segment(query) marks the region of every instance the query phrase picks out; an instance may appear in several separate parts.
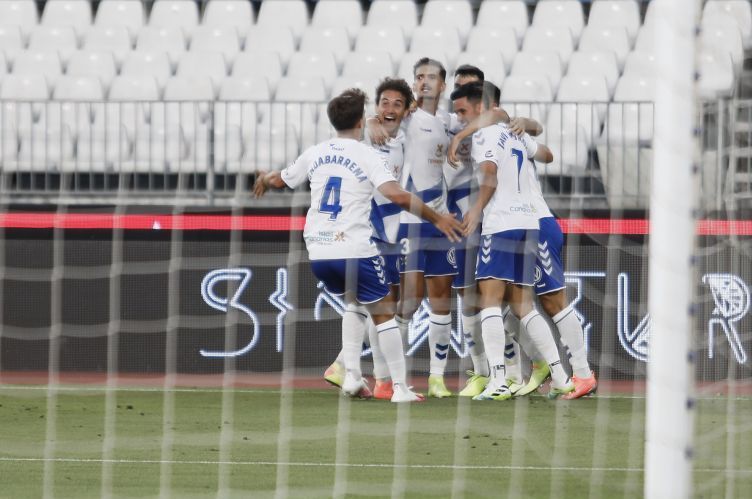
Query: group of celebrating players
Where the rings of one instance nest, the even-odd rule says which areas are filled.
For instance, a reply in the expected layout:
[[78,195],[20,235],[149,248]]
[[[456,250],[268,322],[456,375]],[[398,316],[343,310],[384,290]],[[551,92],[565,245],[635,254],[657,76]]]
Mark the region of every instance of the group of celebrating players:
[[[561,255],[563,236],[543,197],[534,162],[553,162],[553,152],[532,138],[543,131],[539,123],[529,118],[511,118],[499,107],[500,91],[476,66],[463,65],[456,69],[451,114],[438,108],[446,86],[446,70],[439,61],[423,57],[415,63],[413,88],[403,79],[385,78],[375,90],[376,116],[365,116],[366,95],[358,89],[348,89],[328,102],[327,114],[337,136],[309,148],[290,166],[280,171],[259,173],[253,191],[260,197],[270,188],[296,187],[310,181],[311,203],[303,232],[313,272],[330,293],[344,296],[346,308],[342,321],[342,351],[323,376],[349,396],[405,402],[423,401],[425,397],[408,386],[404,347],[411,319],[426,295],[430,306],[429,321],[430,368],[427,396],[441,398],[453,396],[443,380],[450,346],[452,288],[462,297],[462,328],[474,366],[460,394],[478,400],[504,400],[533,393],[550,377],[549,398],[575,399],[595,392],[598,383],[587,361],[582,325],[567,301]],[[362,374],[360,362],[363,341],[367,336],[372,350],[375,387],[372,392]],[[549,323],[537,312],[535,294],[542,310],[549,316],[569,354],[572,376],[565,371]],[[533,362],[527,382],[523,378],[520,347]]]

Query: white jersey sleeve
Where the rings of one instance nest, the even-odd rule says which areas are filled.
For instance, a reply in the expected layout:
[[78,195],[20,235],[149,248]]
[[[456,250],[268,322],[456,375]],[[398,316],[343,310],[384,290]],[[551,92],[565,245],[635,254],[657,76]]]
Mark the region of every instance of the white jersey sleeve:
[[287,186],[294,189],[308,179],[308,168],[310,161],[310,157],[313,152],[315,146],[311,146],[302,153],[292,164],[281,171],[281,177]]
[[533,139],[525,132],[520,138],[521,142],[522,142],[526,149],[528,158],[532,160],[537,152],[538,150],[538,143]]
[[500,131],[496,126],[491,126],[480,129],[473,136],[473,141],[471,151],[471,156],[474,163],[478,165],[488,160],[498,166],[500,165],[499,150],[497,145]]

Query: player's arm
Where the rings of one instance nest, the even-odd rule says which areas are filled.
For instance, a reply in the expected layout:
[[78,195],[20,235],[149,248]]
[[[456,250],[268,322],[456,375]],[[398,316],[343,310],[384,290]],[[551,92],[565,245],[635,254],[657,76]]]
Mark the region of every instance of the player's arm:
[[545,163],[551,163],[554,158],[552,151],[546,145],[538,143],[538,147],[533,159],[540,162]]
[[280,171],[270,171],[272,172],[259,171],[256,178],[253,189],[255,197],[259,198],[263,196],[269,188],[275,188],[280,189],[286,187],[287,185],[282,178]]
[[459,160],[456,153],[459,146],[462,141],[479,130],[497,123],[509,123],[510,119],[506,111],[500,108],[494,108],[483,112],[455,135],[450,144],[447,155],[448,162],[456,168],[459,164]]
[[479,185],[478,197],[465,216],[462,223],[464,236],[470,235],[476,230],[482,218],[483,211],[486,206],[495,193],[498,183],[497,174],[497,164],[491,161],[483,161],[479,166],[479,170],[481,174]]
[[388,141],[390,136],[377,117],[374,116],[367,119],[366,122],[366,132],[368,135],[372,144],[379,145],[383,145]]
[[539,136],[543,131],[543,127],[538,121],[531,118],[519,117],[512,117],[509,123],[510,132],[511,131],[518,136],[526,133],[532,136]]
[[405,210],[433,224],[453,242],[460,242],[462,235],[462,228],[460,223],[452,214],[440,214],[426,205],[416,196],[406,191],[395,181],[390,181],[380,184],[377,190],[393,203],[399,206]]

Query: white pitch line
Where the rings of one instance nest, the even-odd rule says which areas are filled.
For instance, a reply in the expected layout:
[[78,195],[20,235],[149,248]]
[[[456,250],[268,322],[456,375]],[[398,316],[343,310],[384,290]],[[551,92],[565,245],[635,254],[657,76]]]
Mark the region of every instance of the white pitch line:
[[[69,463],[152,464],[199,465],[274,466],[307,467],[337,467],[360,468],[377,468],[436,469],[493,470],[528,471],[553,471],[590,472],[596,471],[609,472],[633,472],[640,473],[644,472],[644,468],[627,467],[599,467],[533,466],[481,465],[465,465],[413,464],[403,465],[383,463],[340,463],[306,462],[245,461],[177,460],[147,460],[125,459],[60,458],[0,457],[0,462],[46,462]],[[751,474],[752,470],[737,470],[701,468],[692,470],[696,472],[713,473]]]

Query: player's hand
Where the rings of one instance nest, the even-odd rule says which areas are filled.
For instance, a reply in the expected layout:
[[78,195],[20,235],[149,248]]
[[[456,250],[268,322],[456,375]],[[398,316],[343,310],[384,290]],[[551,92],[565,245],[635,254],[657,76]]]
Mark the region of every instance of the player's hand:
[[434,225],[452,242],[460,242],[462,238],[462,223],[456,219],[454,215],[450,214],[442,214],[439,219]]
[[471,208],[465,215],[462,224],[462,228],[464,236],[468,236],[476,231],[480,223],[481,219],[482,212]]
[[259,171],[256,178],[253,189],[254,194],[255,198],[260,198],[264,195],[268,188],[263,181],[265,176],[268,172],[263,171]]
[[386,144],[390,137],[389,134],[383,126],[383,124],[376,118],[369,118],[367,121],[367,132],[369,135],[371,142],[376,145],[382,145]]
[[526,132],[527,121],[525,118],[515,117],[510,119],[509,127],[510,131],[515,135],[520,136]]
[[456,135],[451,141],[447,153],[447,161],[453,168],[457,168],[461,165],[457,156],[457,151],[459,147],[461,140],[458,140]]

